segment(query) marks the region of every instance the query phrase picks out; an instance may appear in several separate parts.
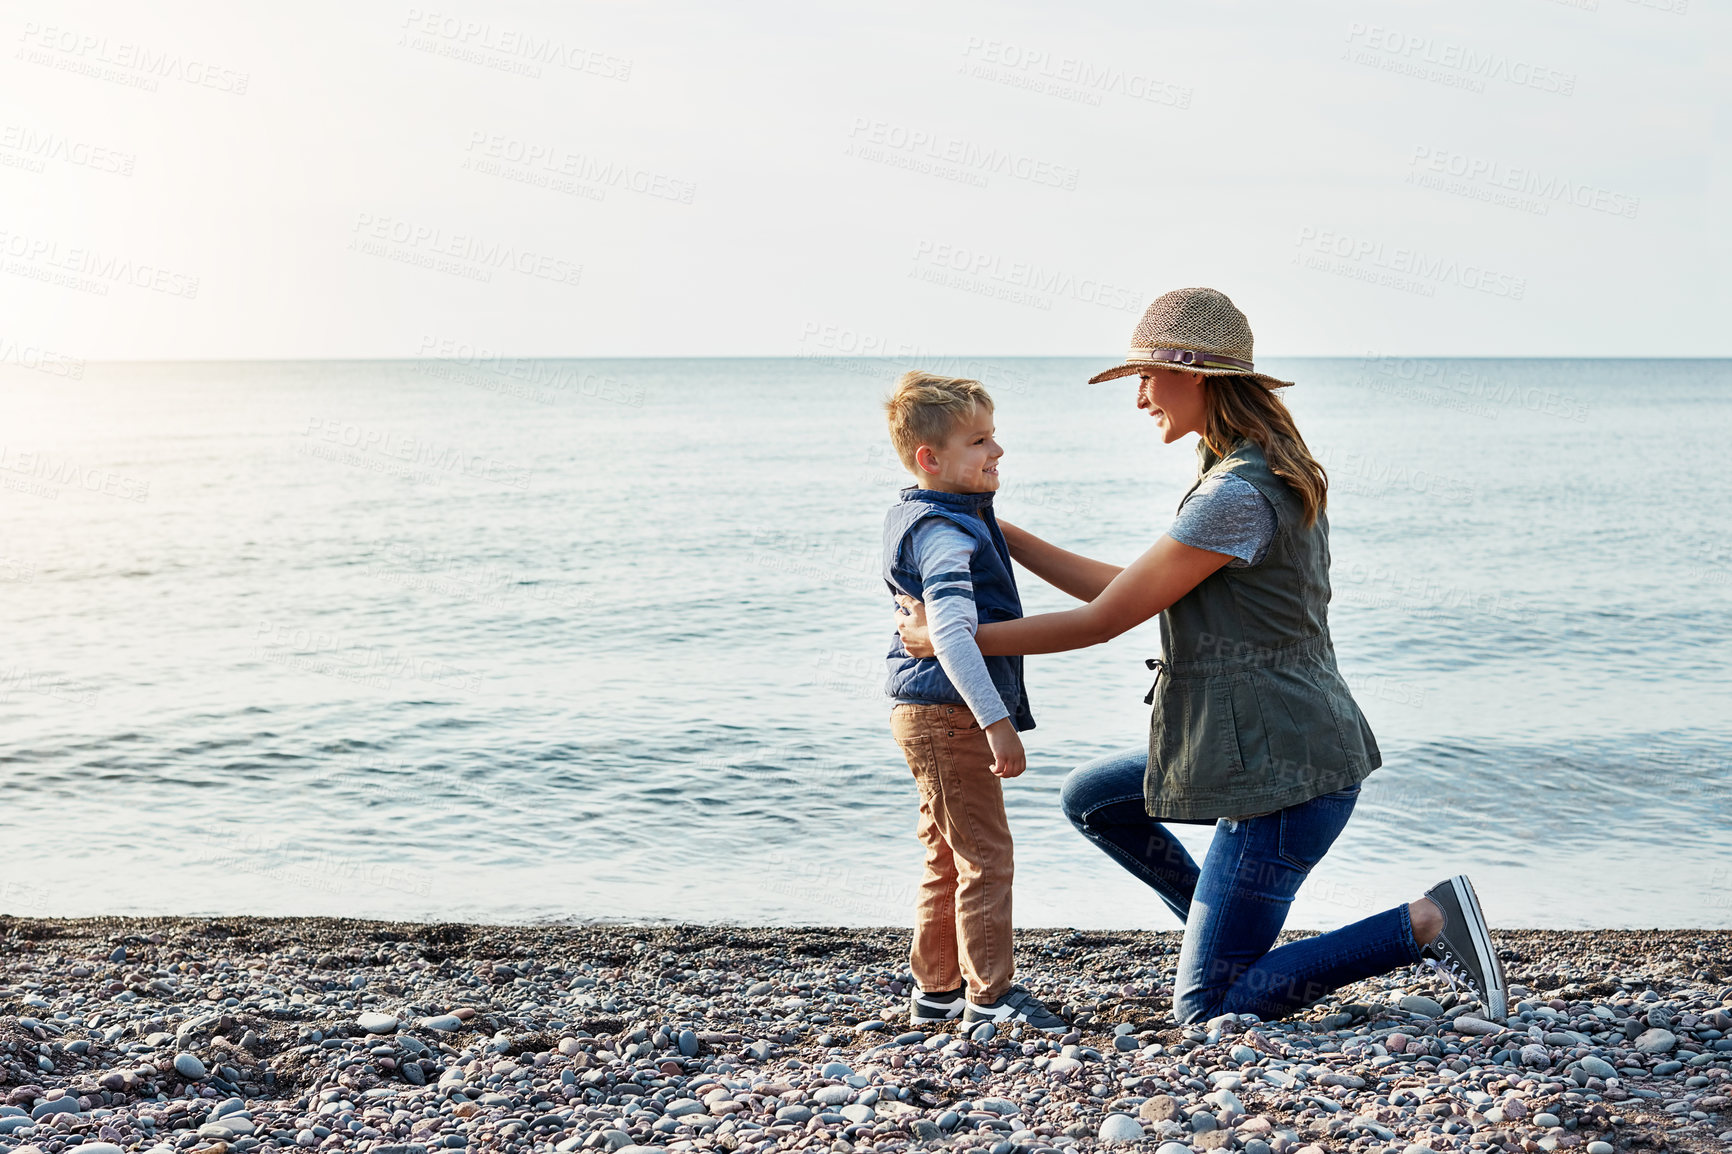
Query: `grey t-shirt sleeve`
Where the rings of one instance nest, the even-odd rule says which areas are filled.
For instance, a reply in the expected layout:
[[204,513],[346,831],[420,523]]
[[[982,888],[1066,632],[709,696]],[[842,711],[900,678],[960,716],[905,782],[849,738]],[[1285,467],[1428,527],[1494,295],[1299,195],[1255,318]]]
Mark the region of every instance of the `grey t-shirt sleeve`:
[[1184,503],[1167,534],[1175,540],[1192,547],[1231,555],[1228,568],[1248,567],[1262,561],[1275,533],[1276,517],[1271,503],[1250,483],[1230,473],[1223,472],[1205,479]]

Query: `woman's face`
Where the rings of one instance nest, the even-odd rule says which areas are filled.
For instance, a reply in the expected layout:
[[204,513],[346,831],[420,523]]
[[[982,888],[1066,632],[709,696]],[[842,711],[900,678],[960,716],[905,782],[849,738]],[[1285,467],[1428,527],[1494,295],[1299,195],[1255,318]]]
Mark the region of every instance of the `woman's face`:
[[1171,443],[1188,433],[1202,433],[1205,421],[1205,411],[1202,374],[1178,369],[1152,368],[1140,373],[1137,407],[1148,411],[1160,427],[1163,443]]

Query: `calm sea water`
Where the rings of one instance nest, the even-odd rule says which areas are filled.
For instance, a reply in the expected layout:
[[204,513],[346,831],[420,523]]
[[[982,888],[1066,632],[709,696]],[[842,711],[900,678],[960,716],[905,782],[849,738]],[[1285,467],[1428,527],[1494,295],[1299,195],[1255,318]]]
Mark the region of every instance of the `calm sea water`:
[[[890,625],[876,557],[882,514],[903,479],[886,445],[878,403],[901,363],[795,358],[752,360],[90,365],[81,381],[12,368],[0,382],[0,911],[45,915],[148,912],[356,915],[479,920],[654,919],[907,925],[918,867],[912,782],[888,736],[880,663]],[[1732,577],[1731,362],[1305,360],[1271,364],[1333,479],[1334,630],[1342,663],[1386,754],[1344,836],[1301,894],[1291,924],[1330,928],[1412,897],[1449,872],[1470,870],[1494,923],[1551,926],[1732,926]],[[1083,386],[1096,361],[989,360],[931,365],[983,378],[998,398],[1006,517],[1089,555],[1128,561],[1164,528],[1195,467],[1189,445],[1161,446],[1127,383]],[[1144,740],[1152,624],[1096,650],[1031,659],[1030,771],[1007,788],[1017,843],[1020,924],[1171,928],[1165,908],[1071,831],[1055,804],[1070,766]],[[1024,584],[1030,611],[1064,605],[1062,594]]]

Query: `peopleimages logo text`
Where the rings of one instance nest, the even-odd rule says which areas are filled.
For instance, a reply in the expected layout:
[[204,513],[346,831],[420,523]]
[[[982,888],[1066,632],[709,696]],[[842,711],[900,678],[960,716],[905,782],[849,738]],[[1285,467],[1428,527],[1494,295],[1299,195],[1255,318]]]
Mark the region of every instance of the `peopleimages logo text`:
[[1069,298],[1084,303],[1128,311],[1140,308],[1141,294],[1133,290],[1088,277],[1079,277],[1062,270],[1050,269],[1022,261],[1006,261],[999,256],[965,247],[928,240],[919,240],[914,257],[914,263],[935,266],[971,277],[1053,297]]
[[1411,67],[1430,67],[1460,74],[1477,82],[1498,81],[1565,96],[1573,95],[1577,75],[1500,53],[1471,48],[1457,43],[1358,21],[1349,22],[1346,39],[1350,45],[1360,47]]
[[1531,197],[1540,203],[1562,201],[1578,207],[1631,219],[1637,217],[1640,199],[1550,174],[1543,175],[1531,167],[1508,164],[1496,159],[1462,153],[1439,147],[1420,145],[1415,147],[1409,163],[1416,173],[1433,173],[1454,178],[1470,184],[1478,184]]
[[633,60],[524,30],[410,6],[401,24],[407,35],[425,38],[425,43],[410,43],[415,48],[440,45],[488,53],[529,66],[545,64],[621,82],[630,81]]
[[505,269],[560,284],[577,285],[581,281],[583,265],[518,246],[485,240],[473,234],[447,233],[442,229],[404,219],[359,212],[352,230],[355,235],[351,247],[359,241],[371,241],[378,245],[396,246],[400,250],[464,262],[477,269]]
[[1303,226],[1296,241],[1300,250],[1368,266],[1419,281],[1449,284],[1513,300],[1521,300],[1525,297],[1526,278],[1404,247],[1388,248],[1383,242],[1332,230]]
[[1194,90],[1149,75],[1096,64],[1074,57],[1053,54],[1042,50],[1023,48],[1016,43],[970,36],[965,45],[963,57],[1001,68],[1034,75],[1076,87],[1082,91],[1114,93],[1135,99],[1183,109],[1190,107]]
[[64,59],[92,68],[107,67],[134,74],[134,78],[154,90],[158,79],[171,79],[233,95],[245,95],[250,81],[249,73],[186,57],[181,54],[52,24],[46,25],[31,21],[25,23],[19,39],[26,49],[34,49],[46,54],[58,53]]
[[76,277],[91,278],[85,286],[106,296],[105,283],[122,284],[185,299],[196,299],[200,282],[198,277],[159,265],[136,261],[118,254],[85,247],[67,246],[50,237],[0,229],[0,255],[17,264],[18,268],[7,267],[7,271],[19,271],[27,275],[34,269],[45,277],[51,269]]
[[857,145],[871,145],[896,151],[921,154],[933,160],[958,166],[965,171],[999,175],[1071,191],[1075,190],[1080,173],[1076,168],[930,131],[866,117],[854,117],[848,136]]

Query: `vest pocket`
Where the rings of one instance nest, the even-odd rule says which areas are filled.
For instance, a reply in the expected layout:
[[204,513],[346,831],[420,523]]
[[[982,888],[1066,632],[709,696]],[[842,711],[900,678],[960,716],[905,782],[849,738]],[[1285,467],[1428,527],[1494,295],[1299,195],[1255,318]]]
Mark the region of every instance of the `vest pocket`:
[[1231,732],[1227,736],[1227,744],[1238,775],[1256,780],[1261,770],[1268,746],[1268,737],[1261,704],[1256,691],[1254,674],[1238,674],[1225,679],[1220,688],[1226,699]]
[[1269,716],[1266,746],[1268,760],[1265,769],[1271,787],[1297,791],[1339,778],[1349,767],[1349,754],[1329,687],[1319,684],[1318,670],[1298,664],[1262,671],[1256,692],[1261,696]]
[[1151,765],[1146,785],[1178,801],[1216,800],[1241,783],[1245,768],[1237,732],[1234,686],[1225,678],[1191,679],[1163,677],[1151,718]]

